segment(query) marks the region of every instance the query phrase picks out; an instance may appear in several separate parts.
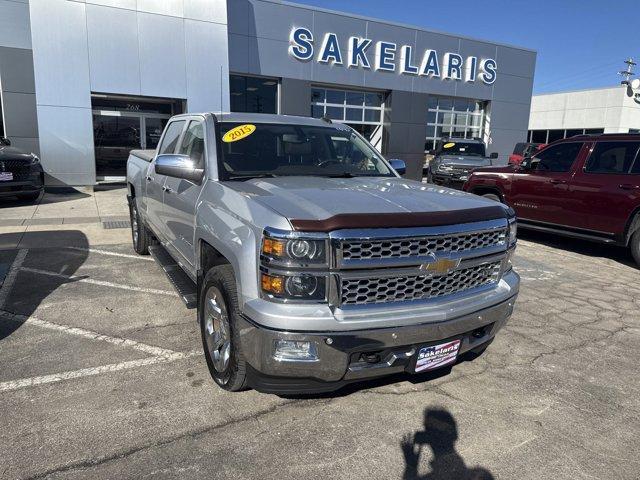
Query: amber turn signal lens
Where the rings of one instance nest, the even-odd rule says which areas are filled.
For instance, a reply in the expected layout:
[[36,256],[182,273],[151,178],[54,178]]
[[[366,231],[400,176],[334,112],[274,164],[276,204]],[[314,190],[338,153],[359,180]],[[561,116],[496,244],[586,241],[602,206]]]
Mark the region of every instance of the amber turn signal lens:
[[284,282],[282,277],[277,276],[273,276],[265,274],[262,274],[261,281],[262,290],[265,292],[275,294],[282,294],[284,291]]
[[265,238],[263,244],[262,252],[267,255],[279,257],[283,256],[285,252],[285,242],[280,240]]

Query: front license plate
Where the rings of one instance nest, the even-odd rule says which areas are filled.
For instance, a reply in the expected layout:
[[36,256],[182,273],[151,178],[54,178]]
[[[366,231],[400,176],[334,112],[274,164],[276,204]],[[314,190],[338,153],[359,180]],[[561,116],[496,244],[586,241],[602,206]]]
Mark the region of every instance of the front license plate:
[[12,181],[13,179],[13,173],[11,172],[0,172],[0,181]]
[[468,180],[469,177],[465,175],[466,176],[461,176],[460,179],[461,181],[465,181]]
[[461,342],[460,340],[453,340],[453,341],[442,344],[424,347],[420,348],[417,359],[415,368],[415,372],[422,372],[435,369],[454,363],[457,357]]

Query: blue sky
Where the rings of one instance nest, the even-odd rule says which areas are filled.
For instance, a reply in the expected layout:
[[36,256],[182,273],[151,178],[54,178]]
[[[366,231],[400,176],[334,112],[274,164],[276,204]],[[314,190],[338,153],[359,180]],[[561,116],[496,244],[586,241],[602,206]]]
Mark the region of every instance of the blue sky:
[[[624,3],[607,0],[469,0],[444,1],[420,0],[292,0],[300,3],[403,23],[457,34],[530,48],[538,52],[534,92],[540,93],[618,85],[622,78],[616,74],[626,66],[622,62],[630,56],[640,63],[640,30],[637,26],[637,12],[632,2]],[[634,71],[640,72],[640,64]]]

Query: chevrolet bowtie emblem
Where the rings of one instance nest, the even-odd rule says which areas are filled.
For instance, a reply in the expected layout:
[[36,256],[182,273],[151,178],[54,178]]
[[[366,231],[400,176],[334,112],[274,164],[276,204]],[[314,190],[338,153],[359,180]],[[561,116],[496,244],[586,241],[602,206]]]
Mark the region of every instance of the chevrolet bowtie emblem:
[[421,265],[420,269],[434,274],[435,275],[444,275],[448,273],[459,266],[461,262],[461,259],[457,259],[455,260],[446,258],[442,258],[435,261],[431,263],[428,263]]

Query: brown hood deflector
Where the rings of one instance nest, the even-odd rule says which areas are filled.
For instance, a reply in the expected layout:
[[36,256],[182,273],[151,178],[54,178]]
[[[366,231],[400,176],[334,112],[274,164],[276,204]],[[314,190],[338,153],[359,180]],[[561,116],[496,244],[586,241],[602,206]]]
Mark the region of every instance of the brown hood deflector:
[[461,224],[505,218],[509,218],[509,211],[501,205],[483,207],[463,210],[426,212],[390,213],[377,214],[373,213],[363,214],[340,214],[321,220],[290,220],[295,231],[316,232],[327,232],[344,229],[381,228],[402,228],[439,226]]

